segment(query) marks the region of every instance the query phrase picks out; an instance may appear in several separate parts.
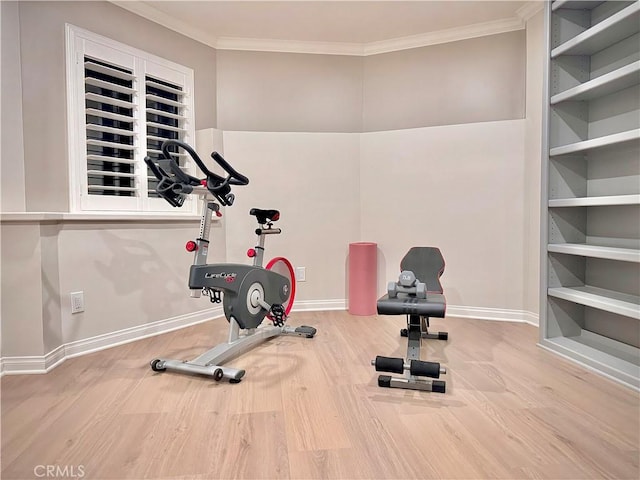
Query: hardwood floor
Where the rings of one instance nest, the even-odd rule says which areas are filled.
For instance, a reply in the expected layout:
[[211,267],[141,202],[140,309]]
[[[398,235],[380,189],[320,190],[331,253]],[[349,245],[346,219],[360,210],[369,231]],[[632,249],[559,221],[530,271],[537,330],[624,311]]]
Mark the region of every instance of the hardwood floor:
[[320,479],[485,479],[587,479],[594,478],[639,479],[640,394],[574,365],[536,346],[537,328],[524,324],[451,318],[432,320],[432,330],[449,330],[448,342],[430,340],[423,343],[423,358],[447,365],[447,394],[378,388],[377,374],[369,363],[376,355],[405,356],[406,340],[399,337],[404,317],[353,317],[344,312],[295,313],[290,320],[293,325],[307,324],[319,328],[316,338],[277,337],[230,363],[248,371],[243,381],[235,385],[198,377],[150,371],[149,361],[157,356],[190,359],[226,338],[227,323],[222,319],[66,361],[47,375],[5,376],[1,382],[2,432],[2,479],[35,479],[46,466],[68,467],[63,478],[158,479]]

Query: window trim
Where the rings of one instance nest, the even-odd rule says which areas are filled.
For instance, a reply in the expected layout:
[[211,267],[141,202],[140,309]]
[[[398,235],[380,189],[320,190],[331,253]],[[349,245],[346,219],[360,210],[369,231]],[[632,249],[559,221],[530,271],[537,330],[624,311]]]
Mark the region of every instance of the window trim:
[[[190,197],[180,209],[173,208],[161,198],[149,198],[147,195],[146,177],[140,173],[140,169],[146,172],[146,166],[143,161],[147,149],[146,104],[144,91],[145,77],[149,75],[163,78],[163,75],[154,74],[154,69],[166,70],[184,78],[185,108],[186,115],[184,141],[193,145],[195,138],[194,84],[194,73],[192,69],[163,58],[67,23],[65,27],[67,129],[69,190],[69,212],[79,214],[136,215],[163,215],[188,216],[197,214],[197,200]],[[123,199],[116,197],[108,197],[98,200],[101,196],[95,196],[94,201],[106,203],[108,208],[100,209],[83,207],[82,197],[87,195],[86,162],[86,124],[84,110],[84,72],[77,64],[84,64],[84,42],[89,42],[95,46],[107,48],[113,55],[121,54],[132,57],[137,84],[138,93],[133,100],[137,108],[134,117],[134,141],[137,146],[134,157],[136,180],[140,194],[136,197],[122,197],[136,199],[127,203],[136,204],[135,208],[118,209],[118,203]],[[186,166],[189,173],[194,174],[195,166],[188,158]]]

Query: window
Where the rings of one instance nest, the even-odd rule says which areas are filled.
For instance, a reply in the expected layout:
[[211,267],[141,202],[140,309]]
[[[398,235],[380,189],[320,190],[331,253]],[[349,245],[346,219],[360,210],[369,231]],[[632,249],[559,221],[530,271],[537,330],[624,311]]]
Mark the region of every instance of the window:
[[[173,212],[181,214],[194,214],[195,202],[186,202],[182,208],[176,209],[155,194],[156,180],[144,162],[144,156],[161,159],[161,145],[165,139],[177,139],[191,144],[194,137],[193,87],[193,70],[67,24],[67,51],[70,190],[70,203],[72,212],[108,211],[113,212]],[[193,174],[193,168],[184,152],[178,152],[172,147],[173,156],[182,168]]]

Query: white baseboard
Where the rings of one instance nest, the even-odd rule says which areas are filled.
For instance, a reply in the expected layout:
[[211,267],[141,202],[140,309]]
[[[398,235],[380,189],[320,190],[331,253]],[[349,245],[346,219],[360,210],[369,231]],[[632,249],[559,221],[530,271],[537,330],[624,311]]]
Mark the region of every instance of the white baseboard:
[[318,300],[296,301],[292,310],[292,312],[305,311],[318,311],[341,310],[346,310],[346,299],[330,299],[328,300]]
[[[44,356],[35,356],[13,357],[3,357],[0,361],[0,369],[1,367],[0,375],[21,374],[38,374],[45,373],[48,371],[46,367],[46,357],[50,355]],[[61,347],[53,351],[57,354]]]
[[536,327],[539,327],[539,315],[535,313],[528,311],[524,311],[523,314],[523,322],[527,323]]
[[[517,310],[500,309],[479,307],[474,307],[447,305],[447,316],[465,318],[471,318],[481,320],[522,322],[537,326],[539,325],[538,319],[538,315],[532,312]],[[346,299],[334,299],[332,300],[304,301],[296,302],[292,312],[301,311],[312,311],[345,310],[348,308]]]
[[[530,324],[537,327],[539,323],[537,314],[527,311],[478,307],[474,307],[447,305],[447,316],[465,318],[471,318],[481,320],[522,322]],[[292,312],[340,310],[348,310],[348,304],[345,298],[328,300],[304,301],[296,302]]]
[[519,310],[501,309],[481,307],[475,307],[451,305],[447,305],[447,310],[446,315],[451,317],[470,318],[481,320],[522,322],[538,326],[538,315],[531,312]]
[[[101,335],[87,339],[72,342],[60,346],[43,356],[5,357],[0,359],[0,375],[23,374],[41,374],[49,371],[62,363],[67,359],[91,353],[194,325],[223,316],[223,310],[221,306],[205,310]],[[538,315],[531,312],[516,310],[447,305],[447,316],[484,320],[522,322],[538,327]],[[296,302],[293,312],[343,310],[347,309],[347,299],[330,299],[328,300],[310,300]]]
[[176,330],[201,323],[219,317],[223,316],[223,310],[221,306],[159,321],[68,343],[58,347],[44,356],[8,357],[0,359],[0,375],[23,374],[39,374],[46,373],[62,363],[67,359],[87,354]]

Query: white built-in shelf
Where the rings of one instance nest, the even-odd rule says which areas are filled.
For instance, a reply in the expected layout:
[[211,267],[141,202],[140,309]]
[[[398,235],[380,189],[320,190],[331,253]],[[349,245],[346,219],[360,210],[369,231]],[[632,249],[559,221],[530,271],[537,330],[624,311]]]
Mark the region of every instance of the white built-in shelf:
[[541,340],[541,345],[555,352],[582,363],[610,376],[636,389],[640,388],[640,354],[638,349],[614,340],[583,330],[581,335],[569,337],[553,337]]
[[634,2],[627,7],[588,29],[571,39],[558,46],[551,51],[551,59],[561,55],[590,55],[610,46],[640,31],[640,2]]
[[546,92],[543,135],[543,202],[541,219],[542,255],[547,261],[542,263],[541,273],[540,346],[623,383],[640,390],[640,294],[638,287],[640,271],[640,240],[636,229],[640,207],[640,165],[640,129],[637,96],[640,89],[640,1],[615,1],[556,0],[552,3],[545,2],[545,34],[547,53],[545,76]]
[[575,303],[640,320],[640,297],[586,285],[587,286],[567,287],[556,287],[548,289],[548,295]]
[[585,10],[591,10],[605,2],[601,1],[578,0],[556,0],[552,5],[552,10],[554,11],[560,8],[572,9]]
[[588,257],[622,261],[640,263],[640,250],[634,249],[614,247],[607,247],[584,244],[563,243],[561,244],[548,244],[547,251],[554,253],[558,253]]
[[640,129],[634,129],[632,130],[626,131],[605,136],[578,142],[566,145],[555,147],[550,149],[550,156],[556,156],[584,152],[623,143],[640,140]]
[[640,194],[632,194],[628,195],[616,195],[608,196],[586,197],[555,199],[549,200],[548,207],[578,207],[601,206],[634,205],[640,205]]
[[640,84],[640,60],[630,64],[560,93],[552,96],[550,102],[553,105],[565,101],[578,101],[589,100],[616,92],[632,86]]

